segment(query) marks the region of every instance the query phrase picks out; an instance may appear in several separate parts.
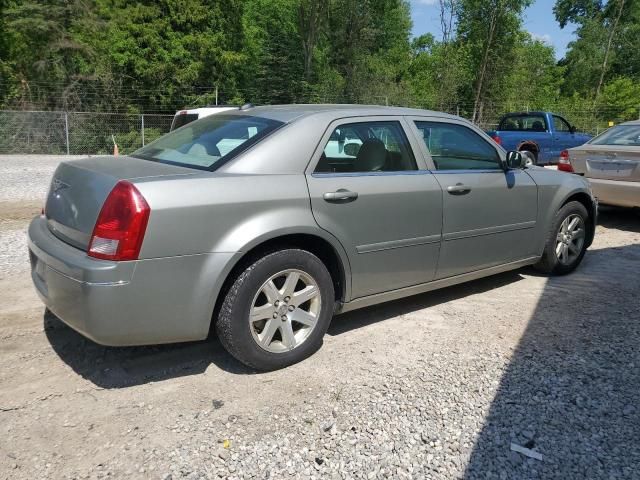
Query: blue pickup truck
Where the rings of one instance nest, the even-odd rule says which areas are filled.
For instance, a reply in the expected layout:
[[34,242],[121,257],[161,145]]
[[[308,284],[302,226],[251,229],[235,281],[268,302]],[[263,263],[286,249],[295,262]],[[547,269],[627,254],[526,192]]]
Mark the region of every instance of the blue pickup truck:
[[527,155],[534,164],[557,164],[561,151],[586,143],[592,136],[576,132],[575,128],[561,116],[548,112],[520,112],[506,114],[501,119],[496,130],[486,132],[509,152],[515,150],[528,153]]

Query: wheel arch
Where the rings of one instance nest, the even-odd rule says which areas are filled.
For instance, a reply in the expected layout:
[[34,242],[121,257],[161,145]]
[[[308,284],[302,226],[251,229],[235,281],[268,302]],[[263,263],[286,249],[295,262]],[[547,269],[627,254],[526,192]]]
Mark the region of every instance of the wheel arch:
[[517,151],[530,151],[535,154],[536,154],[536,159],[541,151],[539,145],[534,141],[530,140],[526,140],[521,142],[520,142],[517,147]]
[[269,253],[286,248],[297,248],[308,251],[318,257],[326,266],[331,276],[334,287],[336,304],[347,301],[350,297],[351,284],[350,283],[351,273],[347,255],[339,242],[323,232],[310,231],[304,227],[299,230],[291,229],[269,233],[254,239],[245,245],[233,260],[229,266],[221,287],[216,296],[213,312],[211,326],[227,293],[237,275],[257,259]]
[[587,247],[592,244],[595,234],[595,228],[597,220],[597,213],[596,208],[588,192],[578,191],[572,193],[561,203],[560,208],[564,207],[567,204],[574,201],[581,203],[586,209],[589,214],[589,221],[587,227]]

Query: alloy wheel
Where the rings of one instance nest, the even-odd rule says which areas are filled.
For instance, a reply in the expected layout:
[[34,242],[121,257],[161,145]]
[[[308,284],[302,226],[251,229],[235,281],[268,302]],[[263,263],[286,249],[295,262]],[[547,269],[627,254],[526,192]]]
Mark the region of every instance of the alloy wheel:
[[289,269],[272,275],[260,288],[254,297],[249,314],[249,320],[250,328],[253,338],[262,349],[274,353],[281,353],[293,350],[304,342],[315,328],[318,321],[322,304],[320,290],[316,281],[308,274],[300,270]]
[[584,221],[580,215],[572,214],[567,217],[562,223],[558,232],[555,252],[559,262],[564,265],[569,265],[573,262],[580,256],[585,240],[585,226]]

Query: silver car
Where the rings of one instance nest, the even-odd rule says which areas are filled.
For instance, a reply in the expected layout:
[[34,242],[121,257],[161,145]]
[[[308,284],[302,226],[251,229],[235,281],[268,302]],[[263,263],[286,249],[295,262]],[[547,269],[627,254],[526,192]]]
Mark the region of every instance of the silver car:
[[577,268],[593,238],[597,207],[588,184],[582,177],[526,165],[519,152],[506,152],[479,129],[461,118],[431,111],[387,107],[299,105],[245,108],[201,119],[170,133],[129,156],[92,158],[60,164],[54,175],[43,215],[33,219],[28,231],[33,283],[47,307],[71,327],[100,344],[118,346],[188,341],[206,338],[212,325],[229,353],[255,369],[270,370],[298,362],[319,349],[332,315],[530,265],[552,274],[565,274]]
[[620,124],[611,128],[583,145],[562,152],[558,167],[566,171],[573,172],[585,176],[591,184],[594,194],[598,199],[600,203],[624,207],[640,207],[640,120]]

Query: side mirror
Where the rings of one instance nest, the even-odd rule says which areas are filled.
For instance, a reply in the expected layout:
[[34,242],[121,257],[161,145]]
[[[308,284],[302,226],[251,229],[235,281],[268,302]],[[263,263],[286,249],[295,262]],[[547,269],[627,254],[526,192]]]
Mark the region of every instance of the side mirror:
[[571,134],[575,134],[576,132],[576,128],[575,126],[571,126],[570,125],[569,130]]
[[356,157],[358,153],[361,146],[360,144],[356,143],[348,143],[344,145],[344,153],[349,156]]
[[515,151],[508,151],[506,159],[506,165],[508,169],[520,169],[524,167],[525,163],[524,158],[521,152]]

